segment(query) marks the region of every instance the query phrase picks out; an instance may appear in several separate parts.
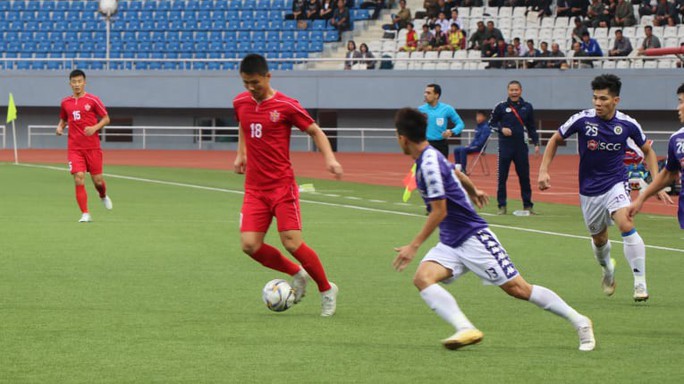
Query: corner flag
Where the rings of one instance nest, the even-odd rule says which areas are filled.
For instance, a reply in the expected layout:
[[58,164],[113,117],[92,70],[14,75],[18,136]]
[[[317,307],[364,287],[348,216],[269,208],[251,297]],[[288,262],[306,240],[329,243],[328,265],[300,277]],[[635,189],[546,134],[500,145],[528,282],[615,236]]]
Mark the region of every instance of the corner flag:
[[7,110],[7,117],[6,122],[9,123],[13,121],[17,118],[17,111],[16,107],[12,93],[10,93],[9,96],[9,100]]
[[409,173],[404,177],[403,182],[405,189],[403,195],[403,202],[407,202],[410,198],[412,191],[416,189],[417,185],[415,180],[416,164],[414,163]]

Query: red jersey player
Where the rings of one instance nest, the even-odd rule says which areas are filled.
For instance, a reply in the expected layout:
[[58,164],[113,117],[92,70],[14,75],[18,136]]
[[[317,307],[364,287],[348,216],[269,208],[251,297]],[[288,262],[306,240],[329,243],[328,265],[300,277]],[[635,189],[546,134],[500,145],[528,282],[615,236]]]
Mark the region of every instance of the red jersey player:
[[[325,159],[326,168],[339,179],[344,171],[336,159],[326,135],[297,101],[271,88],[270,83],[271,76],[266,59],[258,54],[249,54],[240,63],[240,75],[247,90],[234,98],[233,105],[240,128],[237,156],[234,163],[236,173],[246,173],[245,192],[240,219],[241,245],[243,251],[255,260],[265,266],[292,276],[295,293],[295,302],[299,302],[305,293],[306,283],[309,276],[317,283],[322,301],[322,316],[332,316],[336,311],[337,286],[329,281],[317,254],[303,242],[299,202],[299,192],[290,161],[289,148],[292,125],[310,135]],[[274,216],[276,219],[282,245],[300,262],[301,266],[288,259],[276,248],[264,243],[264,238]]]
[[56,135],[62,135],[64,128],[68,123],[68,163],[70,172],[74,178],[77,202],[83,214],[79,222],[91,222],[91,217],[88,210],[87,195],[85,188],[85,171],[89,172],[93,182],[106,209],[112,210],[112,202],[106,193],[106,187],[102,172],[103,166],[102,153],[98,131],[109,124],[110,120],[106,108],[98,97],[85,92],[86,76],[84,72],[78,69],[72,71],[69,76],[69,81],[74,95],[66,97],[61,101],[60,120],[56,129]]

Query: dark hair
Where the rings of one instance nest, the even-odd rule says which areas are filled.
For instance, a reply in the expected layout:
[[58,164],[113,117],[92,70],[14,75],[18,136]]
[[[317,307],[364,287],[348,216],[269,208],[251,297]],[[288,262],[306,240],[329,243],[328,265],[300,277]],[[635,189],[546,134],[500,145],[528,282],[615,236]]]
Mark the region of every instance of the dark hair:
[[615,34],[620,33],[622,34],[623,33],[622,29],[617,29],[616,31],[615,29]]
[[240,64],[239,72],[251,75],[256,74],[263,76],[265,76],[269,71],[267,60],[262,56],[258,54],[249,54],[243,58]]
[[431,83],[432,84],[428,84],[427,87],[432,87],[435,93],[439,95],[441,98],[442,91],[441,86],[437,84]]
[[591,83],[592,90],[601,90],[608,89],[609,93],[613,96],[619,96],[621,88],[621,82],[620,78],[612,74],[602,74],[604,75],[597,76]]
[[399,110],[395,116],[395,126],[398,134],[405,137],[412,142],[416,143],[420,143],[426,140],[427,119],[425,115],[416,109],[407,107]]
[[480,114],[486,117],[486,116],[490,115],[488,114],[490,113],[484,110],[478,110],[477,109],[476,114]]
[[361,43],[359,47],[359,51],[360,50],[365,47],[366,50],[368,53],[369,49],[366,43]]
[[589,32],[588,31],[584,31],[581,35],[582,37],[586,36],[590,36]]
[[652,32],[652,26],[648,25],[647,25],[643,28],[646,30],[651,30]]
[[533,39],[529,39],[525,42],[527,43],[531,43],[534,44],[534,40]]
[[684,82],[682,85],[681,84],[677,90],[677,94],[681,94],[684,93]]
[[522,87],[521,83],[517,80],[513,80],[509,82],[507,86],[508,87],[515,84],[522,88]]
[[415,27],[413,23],[412,22],[408,22],[407,25],[408,27],[410,25],[413,29]]
[[86,74],[81,70],[80,69],[76,69],[70,72],[69,79],[73,79],[72,78],[81,76],[85,79],[86,78]]
[[349,40],[347,43],[347,50],[349,46],[349,44],[352,44],[353,45],[353,49],[356,50],[356,44],[354,40]]

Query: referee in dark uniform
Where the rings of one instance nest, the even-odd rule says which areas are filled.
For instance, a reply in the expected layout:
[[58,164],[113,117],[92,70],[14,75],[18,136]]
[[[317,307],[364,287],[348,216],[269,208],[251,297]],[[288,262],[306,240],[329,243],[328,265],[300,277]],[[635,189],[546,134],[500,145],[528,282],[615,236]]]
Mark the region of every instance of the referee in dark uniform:
[[506,186],[511,162],[515,163],[515,168],[519,178],[523,208],[533,214],[533,204],[531,200],[530,169],[529,164],[527,135],[535,147],[535,153],[539,155],[539,140],[535,125],[533,108],[531,104],[522,99],[522,87],[519,81],[513,80],[508,85],[508,99],[500,103],[493,110],[489,122],[490,128],[498,132],[499,145],[498,164],[498,184],[497,191],[498,215],[507,214],[507,191]]

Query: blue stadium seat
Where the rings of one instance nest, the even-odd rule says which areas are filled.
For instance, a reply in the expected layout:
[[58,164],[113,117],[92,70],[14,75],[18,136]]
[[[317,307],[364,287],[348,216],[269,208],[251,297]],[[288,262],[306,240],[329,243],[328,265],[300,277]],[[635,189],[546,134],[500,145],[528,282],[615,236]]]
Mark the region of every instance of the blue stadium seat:
[[272,7],[271,0],[258,0],[256,6],[257,9],[264,10],[270,10]]
[[180,43],[177,41],[170,41],[165,43],[165,50],[168,52],[177,52],[181,51]]
[[293,63],[291,62],[284,62],[279,64],[279,68],[277,69],[284,70],[293,70]]
[[151,12],[156,10],[158,2],[156,1],[155,1],[148,0],[143,3],[143,11]]
[[324,41],[327,42],[334,42],[339,41],[339,34],[337,30],[333,30],[331,31],[326,31],[324,37]]
[[22,11],[24,12],[20,12],[20,19],[25,21],[29,21],[34,20],[36,19],[35,15],[35,11]]
[[53,31],[63,32],[68,30],[68,26],[67,22],[63,21],[53,21]]
[[254,30],[261,31],[265,31],[270,29],[269,21],[264,19],[265,20],[261,20],[257,19],[252,22],[252,29]]
[[211,30],[216,31],[226,30],[231,28],[227,21],[222,19],[223,20],[212,20],[211,26]]
[[144,11],[139,12],[138,17],[139,20],[147,21],[148,20],[153,20],[154,18],[154,14],[153,12],[144,10]]
[[228,9],[233,10],[240,10],[242,7],[242,0],[227,0],[228,4]]
[[181,20],[182,18],[182,13],[179,11],[174,11],[176,10],[168,12],[168,20]]
[[327,21],[325,20],[314,20],[312,24],[312,29],[316,31],[317,30],[325,30],[327,26]]
[[266,52],[266,43],[263,41],[253,41],[251,47],[252,52],[262,54],[265,52]]
[[366,20],[370,19],[370,11],[367,9],[351,9],[351,17],[352,21],[361,20]]
[[180,31],[184,29],[183,22],[183,21],[179,19],[177,20],[170,20],[168,27],[169,30],[174,31]]
[[128,0],[128,5],[127,9],[130,10],[138,11],[142,10],[142,1],[138,0],[130,0],[129,2]]
[[208,40],[212,41],[215,40],[222,40],[223,38],[223,36],[222,32],[216,31],[212,31],[208,32]]
[[46,40],[41,40],[37,42],[35,50],[36,50],[36,52],[46,53],[50,52],[52,48],[49,40],[45,39]]
[[197,13],[193,11],[185,11],[183,14],[183,20],[187,23],[196,23],[197,17]]
[[85,1],[80,1],[76,0],[78,1],[67,2],[69,3],[69,9],[75,11],[82,11],[85,9],[84,2]]
[[171,6],[173,10],[182,11],[185,9],[185,4],[183,0],[173,0],[172,5],[173,6]]
[[310,32],[305,30],[303,31],[300,30],[300,31],[295,32],[294,40],[298,42],[308,42],[310,38]]
[[188,52],[192,52],[194,49],[194,43],[190,40],[188,41],[181,41],[180,44],[180,51]]
[[285,53],[294,51],[294,41],[283,41],[281,44],[281,52]]
[[31,68],[30,62],[26,61],[18,61],[15,65],[16,69],[21,70],[30,70]]
[[282,31],[280,37],[283,42],[289,42],[294,41],[294,31],[288,31]]
[[280,40],[280,31],[271,30],[266,32],[266,40],[269,41],[276,41],[276,42]]
[[211,3],[210,7],[214,10],[226,10],[230,7],[228,2],[224,0],[213,2],[209,0],[204,0],[204,2]]
[[195,29],[202,31],[208,31],[213,29],[212,20],[208,19],[204,19],[206,20],[199,20],[198,24],[197,22],[197,28]]
[[[10,2],[8,1],[4,1],[0,2],[0,12],[4,12],[9,10],[10,8]],[[53,5],[54,7],[54,4]]]
[[209,47],[209,42],[205,41],[200,41],[195,43],[194,50],[196,52],[206,52],[210,50]]
[[167,52],[163,54],[163,57],[166,59],[175,59],[179,58],[179,53],[175,52]]
[[[196,18],[201,21],[204,20],[210,20],[212,19],[212,15],[210,11],[208,10],[202,10],[198,12],[197,13]],[[218,11],[217,14],[219,13]]]
[[226,31],[224,34],[224,40],[226,44],[233,44],[237,39],[237,33],[234,31]]
[[280,44],[278,41],[274,40],[269,40],[266,44],[266,51],[269,52],[273,52],[277,53],[280,49]]
[[222,63],[218,62],[212,61],[207,64],[207,69],[210,70],[220,70],[222,69],[221,64]]
[[264,32],[260,31],[254,31],[253,33],[252,31],[251,40],[254,42],[264,42],[266,39],[266,35]]
[[244,11],[240,12],[240,20],[246,22],[250,22],[254,20],[255,19],[254,14],[251,10],[248,10]]
[[256,0],[243,0],[242,3],[241,9],[244,11],[245,10],[253,10],[256,8],[257,2]]
[[[203,10],[207,10],[209,11],[213,9],[214,9],[215,6],[213,1],[211,0],[199,0],[199,8]],[[225,3],[224,1],[220,1],[217,3]]]
[[14,0],[16,1],[12,2],[12,5],[10,9],[13,11],[22,11],[26,9],[26,2],[23,0]]
[[292,20],[284,20],[281,27],[284,30],[293,31],[297,29],[296,25],[296,21]]
[[118,41],[114,42],[110,42],[110,51],[113,52],[119,52],[123,51],[123,44],[121,41]]
[[171,8],[171,2],[169,1],[159,1],[157,4],[157,11],[169,11]]
[[323,51],[324,47],[324,44],[322,40],[317,40],[315,41],[311,41],[309,47],[309,52],[319,52]]
[[162,69],[165,70],[176,70],[180,69],[180,64],[179,62],[171,61],[164,61],[162,64]]
[[185,5],[185,11],[198,11],[200,8],[199,2],[196,0],[188,0]]

